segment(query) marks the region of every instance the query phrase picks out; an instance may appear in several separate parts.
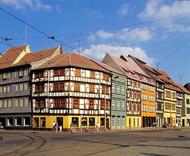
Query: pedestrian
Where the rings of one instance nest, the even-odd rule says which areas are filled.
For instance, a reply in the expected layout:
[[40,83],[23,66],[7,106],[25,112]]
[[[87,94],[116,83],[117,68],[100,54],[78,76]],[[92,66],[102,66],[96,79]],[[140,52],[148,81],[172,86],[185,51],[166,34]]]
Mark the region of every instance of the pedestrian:
[[56,128],[55,126],[56,130],[56,134],[58,131],[58,122],[56,122]]
[[54,120],[53,122],[53,126],[52,124],[53,130],[54,133],[55,131],[56,124]]
[[97,121],[96,126],[96,133],[99,133],[99,123]]
[[70,127],[71,133],[76,133],[76,129],[75,131],[74,126],[72,122],[71,121]]
[[59,126],[60,132],[62,131],[62,125]]

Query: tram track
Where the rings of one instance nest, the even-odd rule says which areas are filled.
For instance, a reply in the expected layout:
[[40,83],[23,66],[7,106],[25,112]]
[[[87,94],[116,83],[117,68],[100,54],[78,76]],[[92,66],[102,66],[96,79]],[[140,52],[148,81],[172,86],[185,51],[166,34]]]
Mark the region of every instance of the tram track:
[[39,149],[46,144],[47,141],[43,137],[34,135],[21,135],[20,133],[20,136],[23,136],[30,139],[30,142],[27,144],[17,149],[10,152],[7,152],[2,155],[3,156],[13,155],[17,155],[22,156],[30,154],[30,153]]

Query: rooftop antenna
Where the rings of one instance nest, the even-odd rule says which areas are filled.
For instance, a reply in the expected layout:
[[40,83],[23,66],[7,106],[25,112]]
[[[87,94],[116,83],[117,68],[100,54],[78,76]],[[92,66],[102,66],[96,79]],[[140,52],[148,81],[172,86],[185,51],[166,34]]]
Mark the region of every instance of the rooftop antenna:
[[77,51],[79,54],[80,56],[81,50],[81,43],[80,45],[81,40],[76,40],[75,43],[76,43]]
[[157,68],[158,70],[159,68],[160,63],[158,63],[156,64]]
[[180,83],[182,86],[183,76],[183,75],[179,75]]
[[25,46],[27,43],[27,25],[25,25]]

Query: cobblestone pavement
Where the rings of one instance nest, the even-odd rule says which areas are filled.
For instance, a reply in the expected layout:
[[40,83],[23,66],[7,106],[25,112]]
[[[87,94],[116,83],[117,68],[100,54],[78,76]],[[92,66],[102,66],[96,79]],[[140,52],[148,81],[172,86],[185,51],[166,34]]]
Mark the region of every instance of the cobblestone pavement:
[[86,156],[91,155],[96,156],[103,155],[116,156],[114,155],[123,156],[130,155],[161,156],[170,156],[177,155],[181,156],[190,155],[190,131],[189,127],[184,129],[171,129],[167,130],[159,129],[154,130],[150,129],[136,130],[119,130],[103,132],[97,134],[95,133],[83,133],[71,134],[67,132],[62,132],[56,133],[45,131],[4,131],[0,130],[0,156],[11,155],[15,156],[19,155],[50,156],[64,155],[69,156],[77,155],[82,156]]

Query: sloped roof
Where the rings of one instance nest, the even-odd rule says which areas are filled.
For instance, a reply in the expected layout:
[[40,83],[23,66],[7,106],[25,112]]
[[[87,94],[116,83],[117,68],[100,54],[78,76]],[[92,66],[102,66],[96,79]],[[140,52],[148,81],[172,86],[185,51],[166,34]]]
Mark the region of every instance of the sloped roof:
[[17,47],[9,48],[0,59],[0,69],[10,67],[21,53],[26,49],[27,45],[25,45]]
[[108,71],[102,67],[91,60],[81,55],[74,53],[69,52],[71,53],[66,53],[58,55],[47,61],[43,64],[34,69],[34,70],[41,69],[49,68],[64,67],[70,66],[71,67],[77,67],[87,69],[96,70],[106,72],[108,73]]
[[49,57],[54,54],[55,51],[59,48],[61,47],[54,47],[56,48],[47,49],[36,52],[29,53],[25,54],[25,56],[16,64],[15,65],[15,66],[20,65],[29,64],[33,62],[37,62],[38,61],[46,58]]
[[109,71],[114,72],[121,75],[126,75],[124,73],[119,71],[112,67],[104,63],[92,60],[93,61],[104,68]]
[[189,92],[185,87],[178,83],[175,83],[181,90],[187,94],[190,94],[190,90]]

